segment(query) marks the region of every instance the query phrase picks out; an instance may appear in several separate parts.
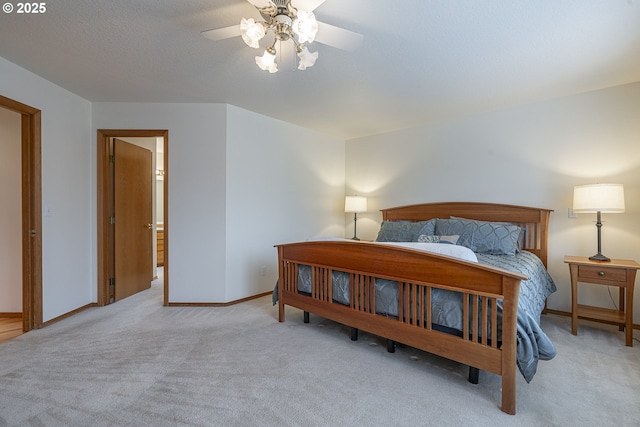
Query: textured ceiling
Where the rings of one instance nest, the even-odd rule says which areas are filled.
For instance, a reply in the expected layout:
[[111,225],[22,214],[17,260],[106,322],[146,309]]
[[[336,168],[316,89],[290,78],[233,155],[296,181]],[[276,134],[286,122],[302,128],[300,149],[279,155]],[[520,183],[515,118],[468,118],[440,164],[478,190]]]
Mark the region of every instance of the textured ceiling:
[[48,2],[45,14],[36,15],[0,13],[0,56],[90,101],[227,103],[344,139],[374,134],[450,118],[640,81],[640,0],[347,0],[328,0],[315,10],[317,20],[364,34],[364,43],[352,53],[313,42],[310,50],[320,52],[316,65],[304,71],[292,70],[270,74],[258,69],[253,58],[262,52],[247,47],[239,37],[215,42],[202,37],[201,31],[238,24],[241,16],[259,18],[257,10],[245,0],[57,0]]

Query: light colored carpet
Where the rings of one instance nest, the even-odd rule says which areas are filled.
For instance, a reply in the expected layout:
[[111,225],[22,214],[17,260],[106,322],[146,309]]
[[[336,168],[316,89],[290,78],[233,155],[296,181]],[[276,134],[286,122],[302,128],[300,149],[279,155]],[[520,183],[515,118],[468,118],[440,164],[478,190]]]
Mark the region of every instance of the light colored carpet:
[[581,321],[578,337],[570,334],[570,318],[543,315],[543,326],[557,346],[558,355],[553,361],[541,362],[531,385],[518,376],[517,415],[511,416],[500,412],[500,378],[482,371],[479,385],[467,383],[467,367],[409,348],[400,348],[393,354],[387,353],[384,340],[361,332],[358,342],[350,341],[348,328],[311,315],[311,324],[303,324],[301,311],[288,307],[286,323],[277,322],[277,310],[266,297],[225,308],[162,306],[162,286],[154,285],[151,289],[107,307],[91,309],[40,330],[33,331],[0,345],[0,426],[347,426],[392,425],[567,426],[638,425],[640,421],[640,343],[631,349],[623,345],[623,334],[614,327]]

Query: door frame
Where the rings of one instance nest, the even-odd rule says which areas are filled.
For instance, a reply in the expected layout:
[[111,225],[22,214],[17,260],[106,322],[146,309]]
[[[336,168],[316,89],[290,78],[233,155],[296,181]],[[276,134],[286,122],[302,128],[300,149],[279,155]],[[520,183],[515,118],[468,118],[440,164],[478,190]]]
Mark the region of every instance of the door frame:
[[41,328],[43,324],[42,283],[42,217],[41,144],[41,110],[29,106],[0,95],[0,106],[21,114],[21,158],[22,176],[21,180],[22,196],[22,268],[23,332]]
[[168,130],[155,130],[97,129],[97,136],[97,258],[98,287],[97,292],[97,305],[102,306],[109,304],[109,287],[111,255],[110,246],[111,233],[109,197],[110,175],[109,158],[110,154],[109,143],[111,138],[162,137],[164,141],[164,167],[163,206],[165,238],[164,259],[164,298],[163,305],[168,306],[169,273],[168,228],[168,181],[169,177],[168,162]]

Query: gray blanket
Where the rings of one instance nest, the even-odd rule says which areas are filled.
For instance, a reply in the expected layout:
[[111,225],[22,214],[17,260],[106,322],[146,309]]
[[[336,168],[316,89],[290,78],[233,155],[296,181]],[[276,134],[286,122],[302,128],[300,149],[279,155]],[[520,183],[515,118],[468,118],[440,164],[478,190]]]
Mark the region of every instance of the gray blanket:
[[[527,382],[531,381],[537,369],[538,360],[551,360],[556,354],[556,349],[539,325],[540,317],[547,297],[557,289],[540,259],[530,252],[523,251],[514,256],[476,254],[479,263],[497,267],[525,275],[529,278],[521,282],[518,306],[517,333],[517,366]],[[444,290],[434,289],[432,293],[432,323],[460,331],[462,330],[462,297],[460,293]],[[376,310],[378,314],[397,318],[398,291],[396,282],[383,279],[376,279]],[[333,275],[333,302],[349,305],[349,274],[335,271]],[[311,289],[311,276],[309,267],[301,266],[299,270],[299,291],[309,293]],[[502,301],[498,300],[498,318],[501,318]],[[273,304],[277,303],[277,285],[273,294]],[[499,338],[501,332],[499,327],[498,332]]]

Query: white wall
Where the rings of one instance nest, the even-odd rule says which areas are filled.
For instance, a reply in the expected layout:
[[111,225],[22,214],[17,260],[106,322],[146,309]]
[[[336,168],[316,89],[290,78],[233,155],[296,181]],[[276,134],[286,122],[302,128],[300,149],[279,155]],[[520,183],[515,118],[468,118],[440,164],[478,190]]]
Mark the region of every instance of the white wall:
[[[593,255],[596,251],[595,215],[583,214],[576,219],[568,219],[567,210],[571,205],[573,185],[601,182],[613,182],[625,184],[626,213],[604,215],[603,238],[603,253],[610,257],[640,260],[640,83],[636,83],[465,118],[433,126],[428,126],[347,141],[346,148],[347,192],[369,196],[369,211],[358,224],[359,237],[375,238],[381,219],[378,209],[400,205],[432,201],[485,201],[541,207],[553,209],[550,230],[549,269],[559,289],[549,299],[549,307],[570,312],[570,282],[568,268],[563,262],[564,255]],[[580,302],[614,308],[606,287],[581,284]],[[634,314],[636,324],[640,316],[640,299],[636,295]],[[617,303],[617,287],[611,292]]]
[[0,107],[0,267],[0,312],[9,313],[22,313],[22,242],[21,149],[21,115],[10,110]]
[[42,259],[43,281],[43,320],[47,321],[96,300],[95,243],[95,209],[91,202],[95,189],[92,167],[91,132],[90,125],[91,103],[0,57],[0,94],[42,111],[42,208],[49,207],[50,215],[43,214]]
[[[158,104],[136,103],[93,103],[93,129],[143,129],[168,130],[169,143],[167,176],[168,188],[168,240],[169,264],[167,269],[169,281],[169,302],[220,302],[225,300],[225,240],[226,236],[224,203],[225,197],[226,106],[222,104]],[[92,143],[96,144],[95,134]]]
[[227,121],[227,196],[226,201],[227,223],[227,285],[226,300],[230,301],[272,290],[277,278],[277,253],[274,244],[303,240],[316,236],[342,236],[344,232],[343,213],[345,174],[345,145],[343,141],[235,107],[229,106]]
[[344,193],[344,143],[292,125],[234,107],[220,104],[167,104],[95,103],[93,107],[93,129],[169,129],[168,176],[168,195],[169,301],[173,303],[184,302],[229,302],[273,289],[277,273],[275,244],[290,240],[304,239],[316,234],[343,234],[343,226],[338,204]]

